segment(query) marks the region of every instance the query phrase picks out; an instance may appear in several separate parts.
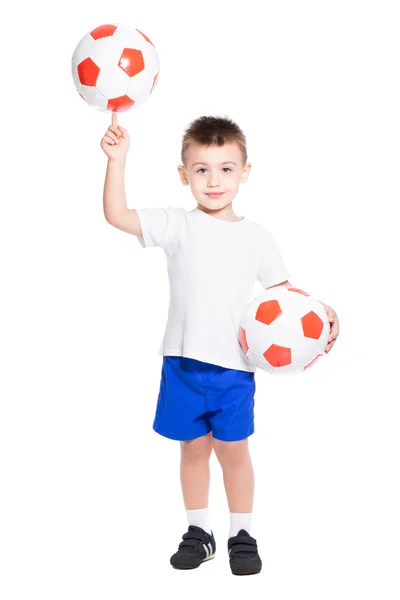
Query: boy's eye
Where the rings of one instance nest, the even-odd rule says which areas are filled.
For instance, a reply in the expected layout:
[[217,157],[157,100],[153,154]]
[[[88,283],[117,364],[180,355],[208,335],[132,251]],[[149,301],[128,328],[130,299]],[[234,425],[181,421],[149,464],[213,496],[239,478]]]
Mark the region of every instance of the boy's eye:
[[[205,172],[207,170],[204,168],[199,168],[197,171],[197,173],[201,172]],[[222,171],[226,171],[228,172],[232,170],[233,169],[231,169],[227,167],[226,167],[222,169],[224,170]]]

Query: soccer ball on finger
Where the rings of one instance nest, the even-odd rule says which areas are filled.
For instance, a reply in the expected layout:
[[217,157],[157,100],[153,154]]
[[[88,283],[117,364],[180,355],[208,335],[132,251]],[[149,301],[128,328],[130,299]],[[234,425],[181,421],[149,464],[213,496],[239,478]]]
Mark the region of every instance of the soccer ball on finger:
[[102,111],[126,111],[143,105],[150,97],[157,83],[160,68],[158,55],[154,46],[148,37],[138,29],[132,29],[125,26],[108,24],[97,27],[85,35],[76,47],[72,57],[72,74],[76,89],[83,99],[91,106]]
[[319,301],[302,290],[281,285],[265,290],[256,296],[249,304],[241,319],[239,336],[240,344],[250,363],[272,374],[293,374],[302,373],[314,364],[322,356],[327,345],[330,331],[330,325],[326,311]]

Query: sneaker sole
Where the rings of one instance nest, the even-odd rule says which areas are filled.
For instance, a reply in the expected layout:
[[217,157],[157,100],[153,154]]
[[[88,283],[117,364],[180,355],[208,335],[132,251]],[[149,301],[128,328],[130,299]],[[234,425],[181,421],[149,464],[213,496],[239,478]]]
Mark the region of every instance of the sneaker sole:
[[259,574],[260,572],[261,571],[244,572],[233,572],[232,570],[232,574],[238,576],[246,576],[255,574]]
[[261,568],[255,571],[244,571],[246,570],[240,571],[235,571],[231,569],[232,574],[235,575],[241,576],[242,575],[248,575],[257,574],[261,572]]
[[205,562],[214,558],[215,557],[215,553],[211,555],[204,559],[203,562]]
[[197,568],[202,564],[214,558],[215,557],[215,553],[202,560],[204,561],[202,561],[200,564],[195,566],[181,565],[172,565],[173,568],[180,570],[189,570]]

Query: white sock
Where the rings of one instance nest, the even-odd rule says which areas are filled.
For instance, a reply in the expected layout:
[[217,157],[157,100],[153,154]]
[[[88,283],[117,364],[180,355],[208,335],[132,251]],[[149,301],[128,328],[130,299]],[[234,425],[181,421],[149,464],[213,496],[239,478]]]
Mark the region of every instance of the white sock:
[[211,535],[211,531],[209,521],[209,517],[208,508],[201,508],[203,509],[187,510],[187,514],[188,524],[193,525],[200,527],[204,530]]
[[251,527],[252,513],[230,513],[230,527],[229,538],[232,537],[237,536],[239,530],[244,529],[251,536]]

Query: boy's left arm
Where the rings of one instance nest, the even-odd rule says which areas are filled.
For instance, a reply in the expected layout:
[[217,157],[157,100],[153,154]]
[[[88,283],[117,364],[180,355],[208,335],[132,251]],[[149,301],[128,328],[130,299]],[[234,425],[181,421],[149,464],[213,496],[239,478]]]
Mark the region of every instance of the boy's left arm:
[[[334,344],[339,334],[339,324],[337,314],[333,308],[326,304],[320,301],[326,311],[330,325],[330,334],[328,339],[328,343],[325,349],[325,353],[329,352]],[[288,280],[279,284],[277,284],[265,289],[269,289],[278,285],[284,285],[287,287],[295,287]]]

